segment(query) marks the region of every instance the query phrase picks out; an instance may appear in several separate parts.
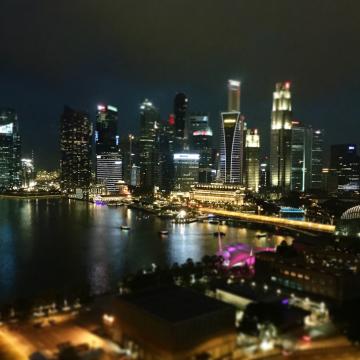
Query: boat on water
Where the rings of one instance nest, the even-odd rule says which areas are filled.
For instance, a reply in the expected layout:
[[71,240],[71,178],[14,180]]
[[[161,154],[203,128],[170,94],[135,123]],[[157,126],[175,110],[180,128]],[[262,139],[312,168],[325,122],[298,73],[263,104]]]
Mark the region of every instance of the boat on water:
[[169,231],[168,233],[168,230],[160,230],[159,233],[161,235],[168,235]]
[[215,220],[211,220],[210,219],[209,224],[214,224],[218,225],[219,223],[220,222]]
[[214,236],[221,236],[222,237],[226,235],[224,232],[218,231],[216,232],[214,232]]
[[130,230],[130,227],[126,225],[121,225],[120,228],[122,230]]

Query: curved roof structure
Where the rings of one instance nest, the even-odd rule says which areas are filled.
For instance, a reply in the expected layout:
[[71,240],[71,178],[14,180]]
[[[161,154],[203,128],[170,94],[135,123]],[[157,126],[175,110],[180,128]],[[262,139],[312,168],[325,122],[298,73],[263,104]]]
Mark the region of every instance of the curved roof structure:
[[341,219],[342,220],[352,220],[359,219],[360,221],[360,205],[353,207],[347,210],[342,214]]

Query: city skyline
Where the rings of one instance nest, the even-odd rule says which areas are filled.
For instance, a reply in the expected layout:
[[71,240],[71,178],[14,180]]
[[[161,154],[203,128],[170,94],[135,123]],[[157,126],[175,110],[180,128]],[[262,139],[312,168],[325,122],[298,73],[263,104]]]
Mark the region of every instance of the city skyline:
[[[162,4],[156,2],[142,6],[121,2],[108,2],[99,6],[79,0],[76,5],[67,1],[54,5],[39,0],[33,7],[24,6],[20,13],[17,7],[25,2],[2,2],[1,23],[2,57],[0,77],[3,85],[0,91],[0,106],[15,108],[19,116],[25,153],[30,153],[33,149],[41,167],[53,168],[57,161],[56,148],[59,115],[64,104],[90,112],[91,117],[97,104],[104,102],[118,107],[120,134],[134,131],[138,105],[145,98],[151,98],[163,115],[171,112],[174,93],[183,92],[188,96],[193,111],[209,112],[211,125],[217,122],[219,112],[226,110],[227,96],[224,84],[229,78],[240,79],[242,86],[241,108],[248,120],[263,133],[268,127],[271,94],[275,81],[292,81],[294,94],[294,111],[298,120],[326,130],[327,146],[332,143],[356,142],[356,123],[360,113],[355,105],[359,90],[357,64],[359,25],[356,15],[359,9],[358,1],[350,1],[344,6],[337,0],[323,7],[320,1],[293,5],[284,0],[269,4],[228,0],[215,4],[200,0],[196,2],[185,1],[175,12],[170,2]],[[202,20],[201,29],[195,32],[189,24],[197,24],[198,18]],[[339,134],[336,129],[339,121],[343,122],[345,130]],[[263,143],[267,147],[269,139],[264,136]],[[58,21],[54,24],[54,15]]]

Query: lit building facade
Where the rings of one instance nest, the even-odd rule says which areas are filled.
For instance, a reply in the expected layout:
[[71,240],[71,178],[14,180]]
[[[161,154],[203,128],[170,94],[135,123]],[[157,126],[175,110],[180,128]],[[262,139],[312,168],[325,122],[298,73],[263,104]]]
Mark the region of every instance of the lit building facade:
[[122,180],[122,161],[119,144],[119,137],[117,133],[118,119],[118,110],[116,107],[109,105],[98,105],[97,110],[95,136],[96,158],[96,175],[97,183],[105,185],[108,193],[118,192],[118,188],[117,184]]
[[226,112],[221,114],[221,123],[220,146],[220,155],[219,164],[220,162],[219,180],[225,183],[236,183],[241,184],[243,179],[243,170],[244,148],[244,122],[239,112]]
[[241,85],[240,81],[234,80],[228,80],[228,112],[240,112],[240,89]]
[[246,129],[245,148],[245,183],[247,188],[255,192],[259,192],[260,172],[260,136],[257,129]]
[[226,204],[243,205],[244,201],[245,193],[245,187],[235,184],[222,184],[218,183],[204,184],[199,183],[194,185],[190,194],[190,198],[195,201],[203,203],[216,204]]
[[189,126],[190,130],[189,135],[190,151],[194,151],[199,153],[200,157],[199,164],[199,182],[204,183],[211,183],[213,180],[213,171],[214,166],[213,161],[213,154],[212,147],[213,133],[209,125],[209,118],[207,114],[201,113],[191,114],[189,117]]
[[312,136],[312,148],[311,169],[310,188],[313,190],[320,190],[324,188],[322,171],[324,166],[324,129],[313,129]]
[[337,190],[342,191],[355,191],[359,190],[360,186],[360,158],[357,151],[357,144],[340,144],[331,146],[330,163],[330,168],[334,170],[337,178]]
[[18,120],[17,113],[12,109],[5,108],[0,110],[0,189],[5,190],[21,187],[21,144],[18,126]]
[[79,188],[85,190],[89,188],[91,180],[91,155],[92,133],[92,126],[88,114],[86,113],[74,110],[66,106],[61,117],[60,124],[60,151],[61,149],[60,165],[61,171],[60,180],[61,190],[69,192],[75,192],[75,189]]
[[146,99],[140,106],[140,137],[139,141],[140,159],[140,185],[143,191],[147,192],[151,192],[154,190],[154,186],[158,185],[159,181],[158,174],[158,132],[160,121],[160,115],[153,103]]
[[35,176],[34,163],[33,159],[26,158],[22,158],[21,161],[22,177],[21,175],[22,183],[22,187],[25,188],[30,188],[34,186],[35,184]]
[[277,83],[273,96],[273,102],[271,120],[270,168],[271,186],[280,190],[285,191],[290,189],[291,177],[291,148],[292,110],[290,84],[288,81],[284,83]]
[[175,190],[180,191],[191,191],[191,186],[198,182],[199,174],[199,165],[200,155],[196,153],[175,153],[174,156],[175,181]]

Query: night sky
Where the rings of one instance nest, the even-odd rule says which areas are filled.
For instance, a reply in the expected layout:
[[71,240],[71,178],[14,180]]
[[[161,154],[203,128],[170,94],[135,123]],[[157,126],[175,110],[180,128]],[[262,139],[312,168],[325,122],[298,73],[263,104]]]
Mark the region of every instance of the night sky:
[[334,0],[143,0],[0,0],[0,106],[13,107],[18,111],[25,156],[34,149],[37,167],[58,168],[58,138],[59,118],[64,104],[89,112],[94,120],[96,104],[103,102],[118,106],[120,113],[120,136],[137,130],[139,104],[146,96],[158,106],[164,119],[172,109],[172,101],[176,91],[184,91],[189,97],[191,111],[209,111],[213,128],[218,127],[219,111],[226,109],[226,82],[229,77],[242,80],[241,105],[249,126],[260,128],[265,151],[268,147],[272,92],[276,81],[288,80],[292,81],[294,118],[326,130],[326,143],[359,142],[360,98],[360,1]]

